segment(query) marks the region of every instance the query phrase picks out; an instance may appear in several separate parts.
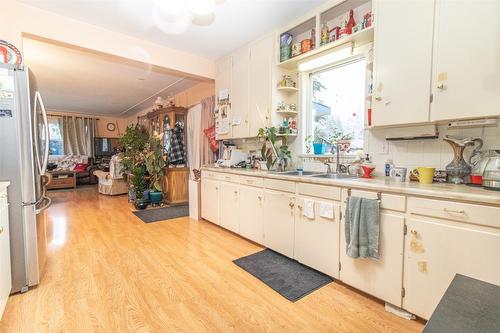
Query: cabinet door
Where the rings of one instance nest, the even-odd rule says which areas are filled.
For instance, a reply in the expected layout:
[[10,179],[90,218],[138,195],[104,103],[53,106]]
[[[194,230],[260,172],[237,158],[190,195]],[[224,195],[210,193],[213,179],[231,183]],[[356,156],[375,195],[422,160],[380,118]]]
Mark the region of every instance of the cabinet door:
[[11,270],[10,253],[9,232],[9,228],[8,209],[7,202],[6,198],[0,198],[0,268],[0,320],[1,318],[8,298],[11,291]]
[[380,260],[368,259],[354,259],[346,255],[345,226],[344,219],[341,224],[340,259],[341,264],[340,279],[345,283],[383,300],[401,307],[402,293],[403,257],[404,231],[404,224],[405,220],[404,216],[382,211],[380,215],[380,227],[379,246]]
[[[340,220],[340,206],[332,201],[307,198],[300,196],[297,200],[297,213],[295,227],[295,235],[294,254],[297,261],[335,278],[338,278],[339,272],[339,252]],[[314,219],[310,219],[304,216],[303,212],[304,206],[304,200],[314,200]],[[333,205],[333,219],[327,218],[320,216],[320,211],[321,203],[329,204]]]
[[407,223],[408,229],[405,246],[404,283],[406,293],[402,303],[405,309],[422,317],[428,319],[436,307],[453,278],[457,273],[495,284],[500,285],[500,267],[498,258],[500,251],[500,230],[429,218],[411,217]]
[[240,234],[245,237],[259,244],[263,244],[263,200],[264,194],[261,188],[245,186],[240,186],[239,205],[240,227]]
[[[229,93],[229,97],[232,101],[232,93],[231,89],[232,81],[232,56],[228,56],[218,60],[216,63],[215,93],[216,97],[216,102],[217,104],[217,99],[221,90],[227,90]],[[217,139],[219,140],[231,138],[232,135],[231,126],[229,126],[229,132],[222,134],[217,134]],[[231,110],[228,115],[230,120],[231,114]],[[218,116],[221,117],[220,113]]]
[[232,138],[244,138],[249,136],[249,121],[248,117],[249,103],[249,48],[244,48],[237,51],[233,54],[233,66],[232,71],[233,75],[232,86],[231,112],[232,132]]
[[202,208],[201,210],[202,218],[214,223],[219,224],[219,182],[215,180],[207,179],[202,179],[202,183],[201,185],[202,191],[201,200],[202,200],[201,204]]
[[[425,122],[429,121],[432,48],[434,9],[434,1],[424,0],[426,1],[375,1],[375,14],[374,77],[372,110],[373,126],[395,125]],[[411,22],[409,22],[407,13],[411,13]],[[419,25],[417,30],[415,24]]]
[[264,221],[264,245],[273,250],[289,257],[293,259],[294,241],[294,218],[295,196],[292,194],[269,190],[264,190]]
[[437,2],[436,11],[435,45],[433,82],[434,100],[431,111],[431,121],[441,120],[500,115],[500,59],[499,54],[500,32],[500,1],[493,0],[488,1],[442,0]]
[[220,182],[220,225],[225,228],[236,233],[239,233],[239,222],[238,205],[238,201],[239,193],[237,184],[232,183]]
[[251,45],[250,50],[250,88],[249,111],[249,134],[251,138],[257,136],[259,128],[263,128],[270,116],[271,104],[272,78],[272,65],[274,45],[274,36],[268,36]]

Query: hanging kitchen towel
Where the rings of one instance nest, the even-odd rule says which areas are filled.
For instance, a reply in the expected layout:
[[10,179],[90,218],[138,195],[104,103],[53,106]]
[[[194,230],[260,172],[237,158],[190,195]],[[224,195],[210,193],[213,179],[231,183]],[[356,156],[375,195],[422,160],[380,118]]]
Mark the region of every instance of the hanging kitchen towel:
[[379,259],[379,234],[380,224],[379,201],[375,199],[369,199],[357,197],[347,197],[345,224],[346,254],[353,258],[366,258]]
[[309,219],[313,219],[315,218],[314,209],[314,200],[306,199],[304,199],[303,215]]
[[334,220],[334,209],[333,204],[325,202],[321,202],[320,204],[319,211],[319,215],[322,217]]

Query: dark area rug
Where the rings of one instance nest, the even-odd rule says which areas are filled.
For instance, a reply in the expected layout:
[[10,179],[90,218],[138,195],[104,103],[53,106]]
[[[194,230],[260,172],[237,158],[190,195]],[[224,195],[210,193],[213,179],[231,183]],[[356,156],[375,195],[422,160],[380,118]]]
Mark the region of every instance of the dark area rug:
[[143,222],[148,223],[162,221],[176,218],[180,217],[189,216],[189,205],[182,205],[180,206],[175,206],[158,208],[154,208],[143,210],[134,211],[133,213],[143,221]]
[[232,261],[237,265],[263,282],[287,299],[294,302],[333,281],[332,278],[324,274],[269,249],[266,249],[248,256],[237,259]]

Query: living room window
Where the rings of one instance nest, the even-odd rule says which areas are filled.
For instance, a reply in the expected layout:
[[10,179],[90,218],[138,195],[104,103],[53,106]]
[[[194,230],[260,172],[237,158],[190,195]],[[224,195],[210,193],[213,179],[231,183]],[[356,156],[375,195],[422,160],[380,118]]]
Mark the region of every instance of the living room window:
[[63,121],[62,117],[56,116],[48,116],[50,138],[49,145],[49,155],[53,155],[58,156],[64,155]]

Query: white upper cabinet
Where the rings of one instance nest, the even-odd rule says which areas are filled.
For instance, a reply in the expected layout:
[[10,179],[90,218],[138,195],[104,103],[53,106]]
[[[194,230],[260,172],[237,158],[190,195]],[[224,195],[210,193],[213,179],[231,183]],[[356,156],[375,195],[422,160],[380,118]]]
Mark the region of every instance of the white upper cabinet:
[[235,52],[232,56],[233,60],[232,67],[232,89],[231,108],[232,138],[244,138],[249,136],[249,122],[248,118],[249,102],[249,77],[250,53],[249,48],[246,47]]
[[[499,49],[500,41],[500,1],[494,0],[471,1],[467,0],[438,0],[436,7],[436,20],[435,33],[433,85],[434,99],[431,110],[431,121],[500,115],[500,53]],[[419,33],[424,24],[419,24]]]
[[431,68],[434,9],[434,1],[398,1],[380,0],[374,2],[375,17],[374,74],[372,112],[372,126],[399,125],[413,123],[420,123],[429,121]]
[[250,44],[217,61],[216,85],[216,95],[223,89],[229,89],[231,106],[229,117],[231,123],[229,133],[223,135],[219,134],[217,139],[226,139],[256,137],[259,128],[263,127],[270,117],[271,104],[274,42],[274,35],[269,35]]
[[250,137],[257,136],[258,129],[265,126],[270,117],[272,84],[272,70],[273,60],[274,36],[270,35],[252,44],[250,50],[250,72],[249,125]]

